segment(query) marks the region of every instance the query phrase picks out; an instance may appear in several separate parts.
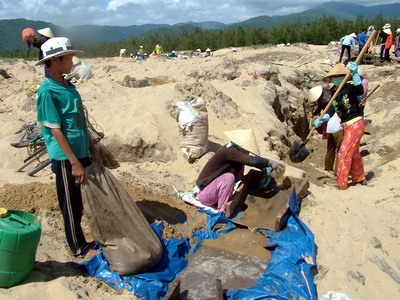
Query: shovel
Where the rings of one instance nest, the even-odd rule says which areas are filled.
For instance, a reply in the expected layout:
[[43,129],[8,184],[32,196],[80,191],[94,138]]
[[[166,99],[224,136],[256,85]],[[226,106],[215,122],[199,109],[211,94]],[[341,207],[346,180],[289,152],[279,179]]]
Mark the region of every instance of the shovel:
[[[289,151],[289,157],[292,162],[297,163],[304,161],[310,152],[305,146],[316,128],[313,125],[311,129],[305,140],[301,142],[295,141],[292,145]],[[351,72],[349,72],[339,86],[332,97],[323,111],[320,115],[319,120],[324,116],[329,109],[333,102],[339,94],[344,86],[352,75]],[[361,62],[362,58],[367,50],[368,47],[363,47],[361,52],[358,55],[355,62],[357,65]],[[376,33],[376,29],[371,34],[366,43],[366,45],[370,43],[374,38]]]

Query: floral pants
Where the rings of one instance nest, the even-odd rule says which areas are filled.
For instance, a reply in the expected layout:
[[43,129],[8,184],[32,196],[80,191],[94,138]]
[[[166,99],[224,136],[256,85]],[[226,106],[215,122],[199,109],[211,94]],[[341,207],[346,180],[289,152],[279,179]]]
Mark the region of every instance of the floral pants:
[[364,171],[363,161],[359,149],[361,139],[364,133],[365,127],[363,118],[362,119],[352,124],[344,127],[344,133],[343,140],[341,146],[339,150],[337,162],[337,184],[339,188],[343,190],[347,189],[348,185],[348,179],[351,175],[352,182],[355,183],[361,182],[366,179]]

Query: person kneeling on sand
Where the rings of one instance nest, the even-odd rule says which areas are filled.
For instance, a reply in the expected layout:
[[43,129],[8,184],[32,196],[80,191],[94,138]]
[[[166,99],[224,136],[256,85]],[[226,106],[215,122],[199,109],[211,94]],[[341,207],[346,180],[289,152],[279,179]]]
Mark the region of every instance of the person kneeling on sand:
[[231,199],[234,189],[235,183],[244,178],[244,167],[247,166],[258,168],[265,174],[272,178],[277,178],[283,176],[287,165],[282,161],[277,161],[270,159],[264,158],[258,155],[259,150],[255,140],[254,135],[252,130],[225,131],[225,135],[232,141],[227,144],[219,148],[206,164],[200,173],[196,181],[196,185],[198,189],[196,197],[203,205],[210,206],[215,206],[219,212],[225,212],[226,203]]
[[77,81],[77,83],[91,79],[93,76],[90,68],[82,61],[77,57],[75,55],[72,59],[73,65],[71,68],[71,72],[68,74],[64,75],[65,80],[71,81],[74,77]]

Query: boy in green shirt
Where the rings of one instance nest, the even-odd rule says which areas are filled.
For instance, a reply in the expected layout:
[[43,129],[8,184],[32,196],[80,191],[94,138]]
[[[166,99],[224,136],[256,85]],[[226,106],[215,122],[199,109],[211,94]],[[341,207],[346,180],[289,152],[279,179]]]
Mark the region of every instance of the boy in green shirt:
[[87,125],[81,97],[74,85],[64,79],[64,74],[69,74],[72,66],[72,57],[82,51],[72,49],[69,39],[63,37],[57,37],[49,40],[42,45],[43,57],[37,64],[45,64],[49,71],[49,76],[45,78],[38,90],[37,111],[37,121],[40,126],[52,164],[52,170],[56,175],[56,185],[59,204],[63,216],[67,241],[73,254],[88,259],[100,251],[93,250],[86,240],[80,223],[82,218],[83,208],[80,184],[86,179],[85,168],[91,164],[90,153],[92,153],[97,163],[102,163],[99,153],[94,145],[90,141],[87,129]]

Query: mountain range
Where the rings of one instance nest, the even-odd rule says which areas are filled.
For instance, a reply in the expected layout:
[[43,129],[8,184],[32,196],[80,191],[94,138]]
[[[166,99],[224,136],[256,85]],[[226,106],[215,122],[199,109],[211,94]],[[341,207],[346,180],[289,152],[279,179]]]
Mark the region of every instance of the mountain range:
[[163,24],[150,24],[126,26],[108,26],[86,25],[75,26],[70,28],[64,28],[54,24],[46,22],[23,19],[6,19],[0,20],[0,32],[2,37],[0,40],[0,51],[21,50],[27,47],[23,44],[21,34],[22,30],[28,27],[36,29],[50,27],[56,36],[68,36],[72,44],[79,45],[113,42],[136,37],[156,31],[157,34],[168,33],[180,33],[193,31],[199,28],[203,30],[220,30],[247,26],[271,28],[283,24],[305,24],[323,17],[333,17],[339,21],[347,19],[355,20],[359,17],[366,19],[370,19],[380,16],[383,18],[398,18],[398,13],[400,10],[400,3],[371,6],[365,6],[344,2],[328,2],[299,13],[290,14],[282,16],[258,16],[238,23],[226,24],[219,22],[196,22],[178,23],[173,25]]

